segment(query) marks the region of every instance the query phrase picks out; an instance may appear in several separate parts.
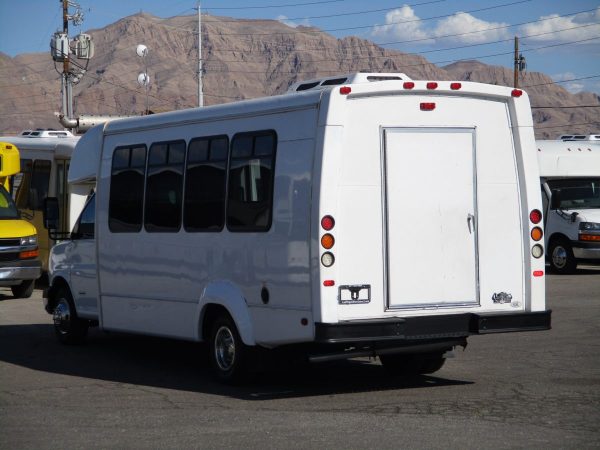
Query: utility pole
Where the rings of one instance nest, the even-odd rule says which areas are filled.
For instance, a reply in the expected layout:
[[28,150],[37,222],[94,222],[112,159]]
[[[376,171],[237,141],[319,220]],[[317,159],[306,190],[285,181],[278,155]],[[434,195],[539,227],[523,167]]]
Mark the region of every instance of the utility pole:
[[[69,119],[73,119],[73,109],[72,86],[70,74],[69,59],[69,51],[64,53],[62,83],[62,92],[63,114]],[[62,0],[63,18],[63,34],[68,37],[68,31],[69,17],[68,10],[69,4],[68,0]]]
[[201,16],[201,5],[200,0],[198,0],[197,5],[198,17],[198,67],[197,71],[198,81],[198,107],[203,107],[203,96],[202,73],[202,39]]
[[526,69],[526,61],[524,56],[519,53],[519,40],[518,36],[515,36],[514,53],[514,78],[513,87],[518,89],[519,81],[519,74]]

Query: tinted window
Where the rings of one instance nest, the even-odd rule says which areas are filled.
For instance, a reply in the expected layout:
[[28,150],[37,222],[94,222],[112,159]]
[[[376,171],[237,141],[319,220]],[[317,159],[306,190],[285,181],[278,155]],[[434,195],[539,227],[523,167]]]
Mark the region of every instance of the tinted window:
[[51,161],[47,160],[35,160],[33,163],[33,167],[31,179],[29,208],[33,210],[42,210],[43,201],[48,195],[51,167]]
[[228,143],[227,137],[207,138],[195,139],[190,142],[186,170],[184,221],[184,226],[187,231],[218,231],[222,229],[224,224],[225,206],[226,171]]
[[276,146],[276,136],[274,132],[263,132],[249,133],[234,136],[232,143],[232,150],[229,173],[227,216],[227,227],[233,231],[267,231],[271,224],[274,181],[274,169]]
[[81,239],[94,239],[95,215],[95,195],[92,195],[88,202],[84,208],[81,214],[78,222],[74,231],[74,238]]
[[136,232],[141,230],[142,224],[144,185],[144,176],[146,157],[146,146],[141,146],[117,148],[113,154],[109,206],[109,229],[113,232]]
[[146,186],[146,196],[144,222],[145,228],[148,232],[177,232],[180,228],[181,222],[183,179],[183,165],[185,150],[185,141],[152,144],[149,153]]

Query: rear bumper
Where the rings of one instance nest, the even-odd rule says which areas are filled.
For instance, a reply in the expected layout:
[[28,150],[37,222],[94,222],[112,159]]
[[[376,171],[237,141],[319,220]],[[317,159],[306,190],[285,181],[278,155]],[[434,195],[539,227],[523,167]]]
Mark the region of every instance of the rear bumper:
[[9,286],[14,285],[26,280],[34,280],[40,277],[41,273],[41,262],[38,260],[23,260],[21,261],[15,261],[4,263],[0,263],[0,286]]
[[532,331],[547,330],[551,328],[551,310],[539,312],[528,312],[499,314],[476,314],[472,313],[430,316],[421,316],[380,320],[366,320],[335,323],[315,323],[315,340],[319,343],[357,343],[403,341],[409,342],[465,338],[472,335],[524,331]]

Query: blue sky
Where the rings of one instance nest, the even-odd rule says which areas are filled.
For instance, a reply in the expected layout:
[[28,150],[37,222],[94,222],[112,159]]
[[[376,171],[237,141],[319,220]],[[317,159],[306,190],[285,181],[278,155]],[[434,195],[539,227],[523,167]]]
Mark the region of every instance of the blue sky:
[[[520,35],[522,53],[527,57],[528,70],[544,72],[558,81],[571,80],[560,84],[574,92],[585,90],[600,93],[600,0],[495,0],[491,1],[461,0],[411,0],[404,2],[389,0],[232,0],[226,1],[202,0],[202,10],[209,14],[250,19],[254,18],[279,20],[292,26],[305,25],[317,27],[338,37],[353,35],[373,41],[386,47],[422,55],[432,62],[442,65],[461,59],[477,59],[485,63],[512,67],[513,36]],[[0,32],[0,51],[11,56],[22,53],[47,52],[51,34],[62,27],[62,3],[58,0],[34,0],[20,1],[0,0],[0,16],[4,19]],[[126,16],[142,11],[161,17],[194,14],[195,0],[78,0],[86,19],[80,27],[70,26],[71,36],[89,29],[101,28]]]

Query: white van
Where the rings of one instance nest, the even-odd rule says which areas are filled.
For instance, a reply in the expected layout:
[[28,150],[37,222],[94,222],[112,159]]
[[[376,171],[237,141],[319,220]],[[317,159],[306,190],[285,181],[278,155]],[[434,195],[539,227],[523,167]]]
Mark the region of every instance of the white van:
[[558,273],[565,274],[574,272],[578,264],[593,263],[600,264],[600,142],[591,139],[574,141],[552,140],[537,140],[538,153],[544,209],[545,235],[548,261],[553,270]]
[[[105,329],[209,342],[212,368],[221,380],[235,380],[254,368],[253,349],[282,347],[305,351],[313,362],[369,355],[378,356],[386,367],[397,373],[431,373],[443,366],[445,353],[475,334],[549,329],[551,313],[546,307],[539,176],[529,100],[524,91],[470,82],[413,81],[401,74],[390,80],[388,74],[359,74],[300,84],[286,95],[115,121],[92,129],[82,137],[73,155],[68,181],[74,184],[96,182],[96,189],[73,230],[72,239],[54,247],[51,257],[50,288],[45,308],[53,314],[57,336],[66,343],[82,340],[90,323]],[[48,207],[50,229],[55,209]]]

